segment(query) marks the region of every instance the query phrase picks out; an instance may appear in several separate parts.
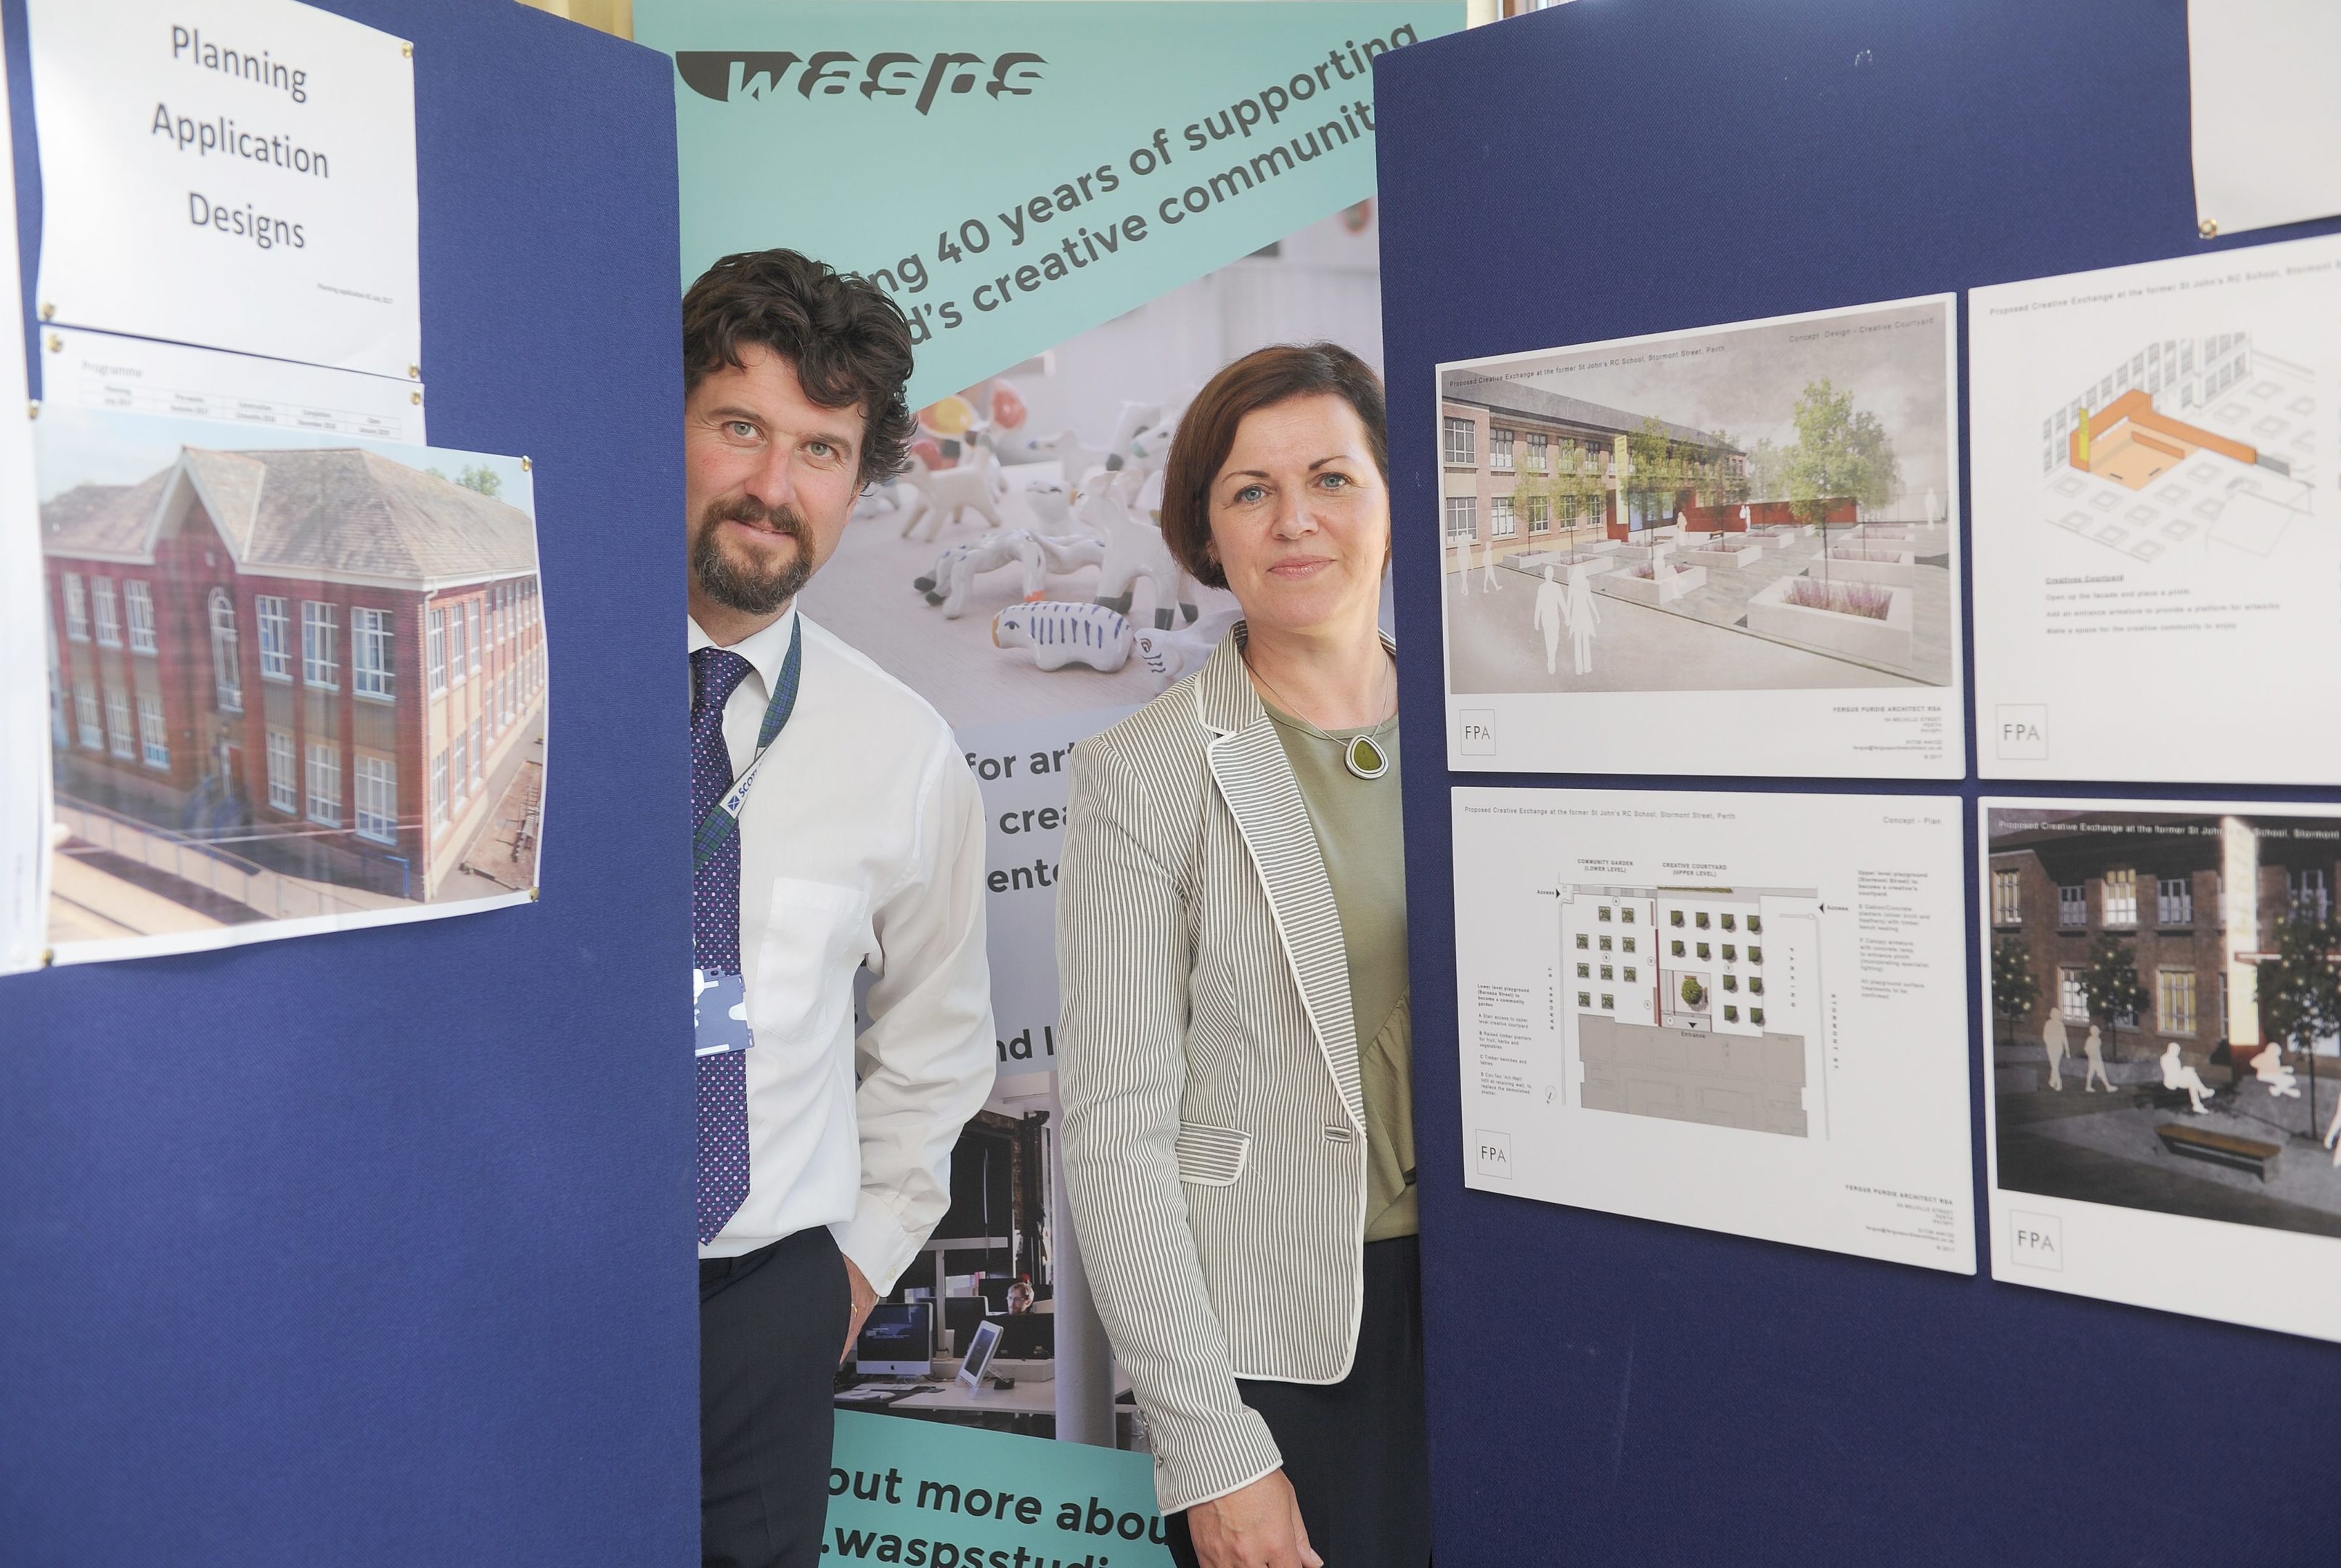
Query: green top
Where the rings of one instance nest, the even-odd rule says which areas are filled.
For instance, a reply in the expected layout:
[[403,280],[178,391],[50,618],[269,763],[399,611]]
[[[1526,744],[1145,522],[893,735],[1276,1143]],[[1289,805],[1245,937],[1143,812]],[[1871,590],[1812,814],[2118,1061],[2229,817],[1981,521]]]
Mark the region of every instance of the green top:
[[[1410,1072],[1411,1047],[1398,718],[1360,730],[1328,732],[1269,706],[1311,820],[1342,928],[1359,1056],[1368,1146],[1365,1242],[1419,1233]],[[1342,760],[1350,740],[1363,734],[1388,757],[1388,772],[1371,781],[1355,776]]]

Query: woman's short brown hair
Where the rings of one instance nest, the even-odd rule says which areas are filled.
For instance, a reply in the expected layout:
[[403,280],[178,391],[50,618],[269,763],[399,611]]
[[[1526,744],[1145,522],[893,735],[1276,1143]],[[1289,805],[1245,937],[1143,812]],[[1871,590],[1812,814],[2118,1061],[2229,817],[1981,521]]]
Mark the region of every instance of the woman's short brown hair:
[[1225,573],[1210,554],[1209,490],[1231,451],[1240,422],[1250,414],[1301,397],[1333,394],[1348,402],[1361,421],[1377,469],[1387,486],[1388,466],[1385,394],[1378,375],[1353,352],[1330,342],[1268,346],[1235,360],[1218,372],[1191,402],[1180,420],[1165,468],[1161,522],[1164,541],[1182,568],[1204,585],[1225,588]]

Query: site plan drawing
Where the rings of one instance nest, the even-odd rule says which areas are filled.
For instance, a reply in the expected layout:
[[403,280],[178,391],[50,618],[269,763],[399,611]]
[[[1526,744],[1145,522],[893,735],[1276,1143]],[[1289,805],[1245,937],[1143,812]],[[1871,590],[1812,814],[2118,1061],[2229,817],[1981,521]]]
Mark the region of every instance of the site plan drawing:
[[1992,1271],[2000,1280],[2341,1341],[2341,924],[2333,900],[2341,874],[2341,806],[2067,798],[1981,801]]
[[1963,775],[1955,295],[1938,295],[1439,365],[1442,598],[1450,767],[1468,771],[1605,771],[1955,778]]
[[[2341,238],[2324,238],[1973,290],[1970,302],[1971,432],[1978,773],[1988,777],[2311,783],[2341,780],[2341,737],[2298,716],[2341,695],[2341,544],[2334,488],[2335,373],[2341,368]],[[2186,744],[2172,744],[2168,720],[2177,704],[2187,713]]]
[[1956,1272],[1974,1273],[1959,803],[1947,798],[1459,787],[1452,793],[1458,995],[1467,1183],[1488,1190]]

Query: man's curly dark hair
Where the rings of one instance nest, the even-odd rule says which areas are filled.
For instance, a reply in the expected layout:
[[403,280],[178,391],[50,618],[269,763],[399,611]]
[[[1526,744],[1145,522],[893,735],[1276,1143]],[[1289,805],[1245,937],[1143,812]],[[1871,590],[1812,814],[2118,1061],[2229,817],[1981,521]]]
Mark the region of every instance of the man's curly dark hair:
[[682,306],[686,397],[709,375],[724,366],[741,368],[743,345],[759,345],[790,362],[808,399],[823,408],[860,407],[866,422],[858,477],[863,484],[892,479],[904,469],[915,424],[903,393],[914,362],[909,325],[898,305],[878,285],[786,248],[728,255],[711,266],[687,291]]

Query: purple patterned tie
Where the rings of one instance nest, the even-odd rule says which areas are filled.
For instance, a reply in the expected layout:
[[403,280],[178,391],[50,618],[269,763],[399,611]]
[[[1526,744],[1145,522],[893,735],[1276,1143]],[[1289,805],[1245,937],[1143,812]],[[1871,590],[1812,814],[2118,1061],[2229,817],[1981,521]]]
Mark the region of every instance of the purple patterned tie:
[[[698,1240],[704,1245],[719,1233],[746,1198],[750,1189],[749,1144],[742,1053],[734,1051],[698,1057]],[[742,655],[709,645],[692,653],[694,692],[691,720],[692,748],[692,827],[715,809],[734,777],[723,730],[724,709],[731,694],[753,668]],[[721,848],[698,867],[693,890],[693,966],[709,974],[741,974],[739,899],[741,866],[740,834],[726,834]]]

